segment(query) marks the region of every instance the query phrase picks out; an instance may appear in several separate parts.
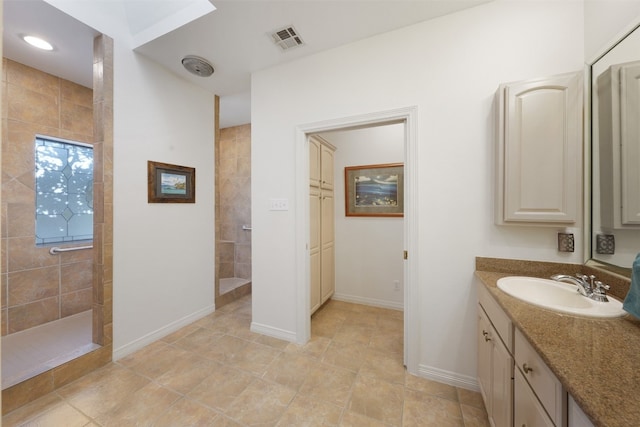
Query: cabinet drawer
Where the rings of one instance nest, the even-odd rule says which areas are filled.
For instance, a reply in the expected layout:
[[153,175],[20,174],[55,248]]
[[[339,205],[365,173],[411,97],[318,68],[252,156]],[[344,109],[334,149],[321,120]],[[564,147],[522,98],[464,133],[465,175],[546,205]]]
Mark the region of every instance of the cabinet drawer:
[[514,427],[556,427],[548,415],[534,394],[520,371],[515,369],[514,386]]
[[487,315],[508,351],[512,353],[513,351],[513,325],[510,319],[490,294],[484,285],[477,279],[478,289],[478,299],[480,304],[485,311]]
[[526,380],[556,426],[563,426],[563,416],[566,406],[566,393],[563,392],[562,385],[552,372],[518,329],[515,329],[515,358],[516,364]]

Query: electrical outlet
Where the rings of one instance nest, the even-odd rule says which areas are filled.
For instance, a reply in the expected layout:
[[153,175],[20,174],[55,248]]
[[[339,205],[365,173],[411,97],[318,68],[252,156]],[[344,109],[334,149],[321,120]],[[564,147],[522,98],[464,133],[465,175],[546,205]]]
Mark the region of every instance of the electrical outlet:
[[399,291],[400,289],[400,285],[399,280],[395,280],[393,281],[394,289],[395,291]]

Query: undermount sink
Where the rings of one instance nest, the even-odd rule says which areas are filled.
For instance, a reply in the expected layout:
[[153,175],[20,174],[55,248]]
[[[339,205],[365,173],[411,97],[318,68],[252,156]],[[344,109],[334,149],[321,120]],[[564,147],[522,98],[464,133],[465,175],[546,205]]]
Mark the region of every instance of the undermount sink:
[[596,301],[579,294],[575,285],[541,278],[518,276],[511,276],[498,279],[497,284],[499,289],[512,296],[533,305],[559,312],[581,316],[590,317],[606,318],[621,317],[627,313],[621,308],[623,303],[608,295],[609,302],[602,302]]

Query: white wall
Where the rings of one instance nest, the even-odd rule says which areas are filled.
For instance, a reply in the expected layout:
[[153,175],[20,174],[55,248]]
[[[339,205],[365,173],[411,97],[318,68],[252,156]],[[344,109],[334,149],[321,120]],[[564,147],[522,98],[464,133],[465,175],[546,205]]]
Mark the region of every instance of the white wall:
[[[214,100],[212,95],[170,73],[158,65],[133,52],[130,48],[131,39],[121,5],[115,2],[100,3],[86,6],[86,2],[50,1],[53,5],[112,37],[114,42],[114,225],[113,295],[114,359],[119,358],[213,310],[214,298],[214,122]],[[196,167],[196,204],[147,204],[147,160]]]
[[[497,1],[255,73],[252,78],[253,198],[253,321],[294,337],[304,334],[296,322],[296,311],[305,309],[296,305],[297,292],[295,254],[305,249],[295,247],[295,202],[287,212],[268,212],[268,198],[283,197],[293,201],[304,196],[295,192],[295,129],[299,125],[411,106],[418,106],[418,180],[419,206],[418,233],[419,275],[417,287],[420,311],[416,313],[419,331],[419,364],[420,374],[471,386],[475,383],[475,328],[476,296],[472,281],[476,255],[582,263],[582,253],[558,254],[556,246],[556,229],[501,228],[493,224],[494,93],[500,83],[583,69],[584,54],[583,3],[570,1]],[[581,248],[581,226],[576,228],[576,248]]]
[[[335,299],[390,308],[403,309],[403,267],[402,252],[404,248],[403,218],[355,217],[345,217],[345,193],[344,170],[346,166],[372,165],[404,162],[404,123],[353,130],[322,133],[321,136],[337,148],[334,158],[335,184],[335,248],[336,286]],[[399,289],[395,290],[394,281],[399,281]]]
[[602,54],[606,48],[610,47],[613,41],[619,39],[624,31],[631,30],[630,26],[640,24],[640,0],[585,0],[584,5],[585,21],[584,19],[585,57],[586,62],[592,62],[597,56]]

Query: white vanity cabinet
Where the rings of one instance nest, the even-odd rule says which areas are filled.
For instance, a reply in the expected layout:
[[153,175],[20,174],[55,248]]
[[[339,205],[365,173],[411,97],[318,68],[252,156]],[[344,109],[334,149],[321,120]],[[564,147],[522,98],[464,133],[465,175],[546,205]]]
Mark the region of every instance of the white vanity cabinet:
[[491,425],[495,427],[508,427],[512,426],[513,413],[512,408],[513,379],[513,358],[511,354],[513,343],[513,325],[504,312],[491,297],[481,284],[479,288],[478,325],[477,341],[478,345],[478,380]]
[[594,427],[593,423],[589,419],[575,401],[571,395],[568,395],[568,427]]
[[567,394],[559,381],[519,330],[515,329],[515,347],[514,354],[516,363],[514,397],[514,426],[522,427],[545,426],[566,427]]
[[496,152],[497,180],[495,218],[497,224],[549,225],[553,226],[574,224],[578,219],[581,207],[581,189],[583,122],[583,79],[581,71],[557,76],[500,85],[497,95],[497,133],[498,144]]

